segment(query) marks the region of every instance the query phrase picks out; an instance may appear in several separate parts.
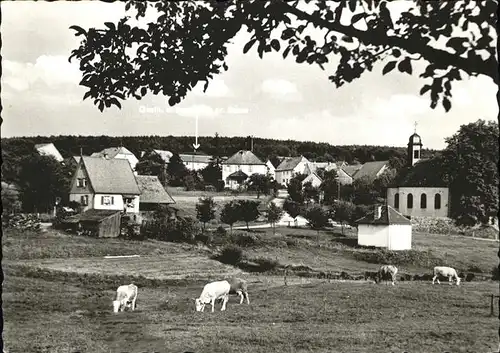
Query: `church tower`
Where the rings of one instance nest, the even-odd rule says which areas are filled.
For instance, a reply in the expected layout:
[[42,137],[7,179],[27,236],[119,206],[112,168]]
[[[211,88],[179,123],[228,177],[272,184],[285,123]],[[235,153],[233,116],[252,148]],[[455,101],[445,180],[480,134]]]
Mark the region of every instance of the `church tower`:
[[417,123],[415,123],[415,133],[410,136],[408,144],[408,162],[409,166],[412,166],[416,164],[421,158],[421,151],[422,147],[421,138],[416,132],[416,129]]

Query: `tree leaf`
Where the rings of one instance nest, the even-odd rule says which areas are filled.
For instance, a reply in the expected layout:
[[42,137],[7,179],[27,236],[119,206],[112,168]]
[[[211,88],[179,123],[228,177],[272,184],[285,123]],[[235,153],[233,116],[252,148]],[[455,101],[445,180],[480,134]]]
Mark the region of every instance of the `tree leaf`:
[[89,91],[85,93],[83,99],[84,100],[91,96],[91,91]]
[[288,55],[289,52],[291,48],[291,46],[289,46],[286,48],[285,49],[283,53],[283,58],[285,59]]
[[115,31],[116,28],[114,23],[110,22],[105,22],[104,25],[110,29],[110,30]]
[[72,29],[76,31],[75,36],[86,35],[87,33],[83,28],[75,25],[73,25],[68,28],[71,29]]
[[352,43],[354,42],[352,37],[348,36],[344,36],[343,35],[342,40],[348,43]]
[[226,63],[224,61],[223,65],[222,65],[224,70],[227,71],[228,71],[228,67]]
[[176,104],[176,100],[174,96],[171,96],[168,101],[168,103],[170,106],[174,106]]
[[397,62],[395,61],[391,61],[385,66],[382,72],[383,75],[385,75],[390,72],[395,68]]
[[145,96],[147,92],[147,88],[146,87],[142,87],[141,90],[141,95],[144,96]]
[[420,95],[423,95],[424,94],[431,89],[431,86],[426,84],[427,85],[424,85],[420,91]]
[[98,107],[98,108],[102,113],[104,109],[104,105],[105,106],[103,101],[100,101]]
[[412,73],[412,69],[411,62],[410,58],[406,57],[405,59],[401,61],[398,65],[398,68],[400,72],[405,72],[411,75]]
[[294,34],[294,31],[292,29],[288,28],[282,32],[281,38],[284,40],[287,40],[291,38]]
[[280,43],[277,39],[273,39],[270,44],[272,48],[276,51],[279,51],[280,49]]
[[247,43],[245,45],[243,49],[243,53],[247,53],[255,43],[256,41],[255,37],[254,39],[252,39]]
[[367,14],[363,12],[364,13],[359,13],[354,15],[353,17],[352,15],[351,23],[353,24],[366,17],[367,15]]
[[450,100],[446,97],[444,97],[442,103],[443,106],[446,112],[450,112],[449,111],[451,108],[451,104]]
[[121,105],[119,101],[115,98],[114,97],[110,99],[110,103],[115,105],[120,109],[121,109]]
[[348,0],[349,8],[353,13],[355,11],[357,6],[356,5],[357,0]]

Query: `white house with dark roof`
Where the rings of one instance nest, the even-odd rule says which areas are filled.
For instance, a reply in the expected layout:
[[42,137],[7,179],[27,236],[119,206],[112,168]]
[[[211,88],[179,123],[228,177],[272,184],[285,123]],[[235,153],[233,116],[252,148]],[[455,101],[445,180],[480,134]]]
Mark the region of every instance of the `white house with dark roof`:
[[74,174],[71,183],[69,195],[69,201],[74,201],[79,202],[82,207],[82,212],[90,209],[107,210],[115,210],[124,211],[128,213],[135,213],[139,212],[140,190],[135,177],[128,160],[124,159],[110,159],[82,156]]
[[312,186],[316,188],[320,187],[323,181],[315,172],[311,172],[302,182],[303,187],[306,183],[310,182]]
[[268,172],[268,166],[257,157],[253,152],[246,150],[240,150],[226,160],[222,164],[222,178],[226,187],[232,188],[236,188],[242,184],[245,180],[253,174],[261,174],[266,175]]
[[212,156],[200,154],[179,154],[179,156],[182,161],[188,170],[195,170],[195,171],[203,169],[207,167],[211,161],[212,160]]
[[45,156],[51,156],[55,158],[58,162],[63,162],[64,159],[53,143],[44,143],[40,144],[36,144],[34,147],[35,149],[40,155]]
[[298,157],[289,157],[285,158],[275,170],[275,179],[278,184],[284,185],[288,185],[289,181],[297,174],[308,174],[313,171],[310,166],[311,164],[303,155]]
[[358,240],[358,245],[363,246],[371,246],[383,248],[390,250],[410,250],[412,246],[412,228],[411,221],[393,208],[387,205],[381,206],[375,205],[374,212],[356,221],[358,228],[357,234]]
[[116,147],[107,148],[99,152],[96,152],[91,155],[91,157],[98,157],[108,159],[124,159],[128,161],[133,171],[135,171],[135,168],[138,162],[138,158],[130,151],[126,148],[122,146]]
[[162,205],[173,204],[176,202],[174,200],[160,182],[157,176],[141,175],[136,175],[136,180],[138,184],[141,193],[140,197],[139,208],[140,211],[149,211],[154,209],[158,205]]

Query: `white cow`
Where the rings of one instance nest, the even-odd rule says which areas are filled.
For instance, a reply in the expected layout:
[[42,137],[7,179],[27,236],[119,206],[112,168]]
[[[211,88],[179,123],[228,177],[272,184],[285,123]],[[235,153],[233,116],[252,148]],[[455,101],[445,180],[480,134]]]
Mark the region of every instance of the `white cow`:
[[203,313],[206,304],[212,304],[212,312],[214,312],[215,302],[219,299],[223,299],[222,304],[221,311],[226,310],[226,305],[229,298],[230,284],[226,279],[222,281],[217,281],[209,283],[205,285],[199,298],[195,299],[196,307],[196,312],[202,311]]
[[438,278],[440,276],[444,277],[448,277],[449,281],[449,283],[451,286],[455,278],[456,282],[457,287],[459,285],[461,280],[456,271],[454,268],[442,266],[436,266],[433,271],[434,275],[432,282],[433,285],[437,279],[437,284],[441,284]]
[[390,279],[392,281],[392,285],[395,285],[396,277],[398,270],[396,266],[390,265],[382,265],[377,273],[375,277],[375,282],[378,283],[384,280]]
[[248,305],[249,303],[248,288],[247,283],[245,280],[238,278],[232,278],[229,280],[230,286],[230,290],[229,294],[234,294],[234,293],[240,296],[240,304],[242,304],[245,297]]
[[136,307],[136,302],[138,290],[137,286],[133,284],[127,285],[118,286],[115,300],[113,302],[113,311],[116,313],[120,311],[124,311],[126,307],[130,307],[133,312]]

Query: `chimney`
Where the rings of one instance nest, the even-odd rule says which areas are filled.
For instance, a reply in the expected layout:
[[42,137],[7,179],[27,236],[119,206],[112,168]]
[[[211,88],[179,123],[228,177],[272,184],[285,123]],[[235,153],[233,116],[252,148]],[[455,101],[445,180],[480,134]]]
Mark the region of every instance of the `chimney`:
[[375,205],[374,212],[374,220],[376,220],[380,218],[381,216],[382,208],[383,207],[379,205]]
[[251,152],[253,152],[253,136],[251,136]]

